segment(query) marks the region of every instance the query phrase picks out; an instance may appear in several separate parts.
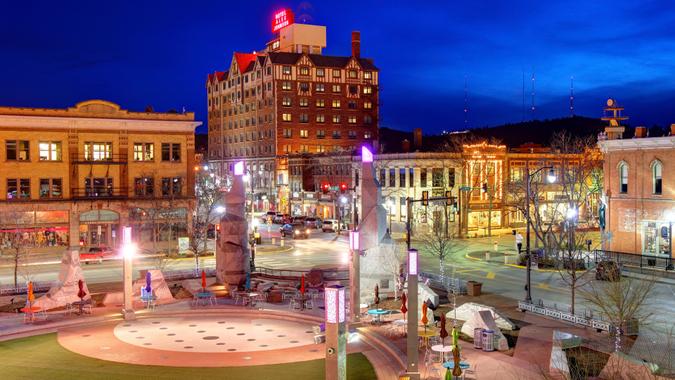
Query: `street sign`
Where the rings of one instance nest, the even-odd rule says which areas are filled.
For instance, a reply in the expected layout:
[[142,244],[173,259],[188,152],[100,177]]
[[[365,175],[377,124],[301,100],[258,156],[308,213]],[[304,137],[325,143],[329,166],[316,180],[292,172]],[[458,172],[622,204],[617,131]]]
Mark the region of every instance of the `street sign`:
[[464,186],[460,187],[460,190],[463,191],[470,191],[471,189],[471,187],[469,186]]

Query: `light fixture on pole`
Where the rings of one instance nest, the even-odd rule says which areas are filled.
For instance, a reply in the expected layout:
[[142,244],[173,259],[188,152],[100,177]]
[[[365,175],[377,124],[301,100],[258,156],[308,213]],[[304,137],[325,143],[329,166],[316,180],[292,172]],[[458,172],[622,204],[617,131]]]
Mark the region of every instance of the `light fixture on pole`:
[[409,304],[407,327],[407,340],[406,344],[407,350],[407,364],[406,375],[412,380],[420,380],[418,341],[418,330],[417,326],[418,322],[418,253],[417,249],[409,249],[407,258],[408,286],[408,306]]
[[124,291],[123,296],[123,308],[122,313],[125,320],[131,320],[135,319],[135,314],[133,307],[132,267],[133,258],[136,252],[136,246],[133,244],[131,235],[132,228],[127,226],[123,228],[122,250],[123,256],[123,287]]
[[553,183],[557,180],[555,171],[552,166],[545,166],[538,169],[531,173],[529,171],[529,161],[527,161],[525,170],[526,174],[525,183],[526,181],[525,215],[527,224],[526,229],[526,297],[525,302],[532,303],[531,290],[531,266],[530,235],[531,218],[530,213],[531,191],[531,180],[538,173],[545,169],[548,169],[547,180],[548,183]]
[[352,322],[358,322],[360,319],[360,254],[361,256],[360,247],[360,232],[357,230],[353,230],[349,232],[349,238],[351,258],[350,273],[350,293],[351,315],[350,315]]
[[326,349],[325,358],[325,380],[346,380],[346,352],[347,338],[346,334],[345,291],[344,287],[339,285],[326,286],[324,294],[325,300]]

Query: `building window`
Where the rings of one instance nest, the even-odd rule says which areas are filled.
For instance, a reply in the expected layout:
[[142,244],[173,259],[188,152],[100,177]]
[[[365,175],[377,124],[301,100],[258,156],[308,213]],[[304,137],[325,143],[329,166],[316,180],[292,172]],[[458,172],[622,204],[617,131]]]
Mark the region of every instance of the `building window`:
[[153,177],[138,177],[134,179],[134,192],[135,196],[140,196],[138,197],[147,196],[152,196],[154,193],[154,181]]
[[316,122],[319,123],[324,123],[325,121],[325,115],[321,114],[317,114],[316,117]]
[[364,79],[372,79],[372,72],[369,71],[365,71],[363,74]]
[[282,66],[282,74],[285,75],[291,75],[291,66]]
[[365,101],[363,107],[365,109],[372,109],[372,102],[368,101]]
[[282,100],[282,106],[288,107],[292,105],[292,102],[290,97],[283,97]]
[[356,116],[348,116],[348,123],[351,124],[356,124],[357,118],[356,120]]
[[372,116],[368,115],[365,115],[364,118],[364,124],[367,125],[371,125],[373,120],[372,121]]
[[624,162],[623,162],[619,164],[619,176],[620,182],[619,180],[620,188],[620,193],[627,193],[628,187],[628,165]]
[[101,161],[112,160],[112,142],[85,142],[84,148],[85,160]]
[[348,104],[348,108],[351,109],[356,109],[357,107],[357,103],[354,101],[349,101]]
[[363,89],[363,93],[366,94],[372,94],[372,92],[373,90],[371,86],[364,86]]
[[162,161],[179,162],[181,159],[181,143],[162,143]]
[[662,164],[658,161],[654,161],[652,164],[652,178],[653,190],[653,194],[658,195],[662,195]]
[[455,168],[449,168],[448,171],[448,187],[453,188],[454,188],[455,184]]
[[370,139],[371,137],[371,132],[364,132],[364,139]]
[[62,198],[62,179],[58,178],[59,179],[40,179],[40,189],[39,187],[40,198]]
[[399,187],[403,187],[402,188],[406,187],[406,169],[404,168],[400,168],[399,171]]
[[292,117],[290,113],[283,113],[282,116],[282,120],[288,122],[292,121]]
[[286,138],[291,138],[292,136],[292,129],[288,128],[284,128],[283,131],[283,137]]
[[299,74],[302,75],[309,75],[309,67],[305,66],[301,66],[299,69]]
[[396,186],[395,175],[395,169],[391,168],[393,169],[389,169],[389,187],[394,187]]
[[308,138],[308,130],[300,130],[300,137],[303,138]]
[[320,139],[324,139],[325,137],[325,130],[317,130],[316,135],[317,138]]
[[30,179],[23,178],[21,179],[7,179],[7,200],[26,199],[30,199]]
[[39,161],[61,161],[62,157],[61,142],[59,141],[52,142],[48,142],[41,141],[39,144]]
[[335,129],[332,133],[332,138],[335,139],[339,139],[341,138],[341,134],[340,131],[336,130]]
[[339,99],[334,99],[332,102],[332,108],[339,108],[341,107],[341,103]]
[[384,185],[386,182],[386,173],[385,169],[380,169],[379,172],[379,179],[378,179],[380,186],[384,186]]
[[420,171],[420,187],[427,187],[427,170],[426,168],[422,168]]
[[308,123],[309,119],[309,115],[307,114],[300,114],[299,117],[299,122],[302,123]]
[[291,145],[289,144],[284,144],[282,147],[282,151],[285,153],[290,153],[291,151]]
[[309,90],[309,84],[306,82],[303,82],[299,83],[299,90],[302,92],[308,92]]
[[349,130],[348,135],[349,139],[356,139],[356,133],[357,132]]
[[335,85],[332,85],[332,92],[335,93],[340,93],[341,91],[341,85],[337,84],[333,84]]
[[340,120],[340,115],[333,115],[332,118],[333,123],[340,123],[341,119]]
[[332,76],[335,78],[339,78],[341,75],[341,71],[338,69],[333,69],[332,72]]
[[324,77],[325,75],[325,69],[321,68],[317,68],[316,71],[316,76],[319,77]]
[[28,161],[30,158],[29,141],[25,140],[6,140],[6,159],[10,161]]
[[85,177],[85,195],[89,197],[96,197],[113,196],[113,178],[107,177]]
[[154,143],[134,143],[134,152],[133,150],[134,157],[134,161],[154,161]]
[[409,187],[414,187],[414,170],[413,168],[409,168]]
[[316,102],[316,107],[323,108],[325,107],[325,100],[323,99],[317,99]]
[[300,108],[301,107],[308,107],[308,103],[309,103],[307,98],[301,98],[299,101]]
[[443,169],[441,168],[435,168],[433,169],[432,170],[432,186],[435,187],[442,187],[444,186],[443,175]]
[[287,90],[287,91],[292,89],[291,82],[289,81],[283,81],[282,84],[282,90]]
[[162,187],[161,189],[163,197],[180,196],[182,192],[182,177],[163,177],[162,180]]
[[358,86],[354,85],[350,85],[348,89],[349,90],[349,94],[354,95],[358,94]]
[[300,152],[306,153],[310,151],[309,150],[308,145],[300,145]]
[[321,145],[318,145],[317,148],[317,153],[324,153],[325,151],[325,146]]
[[348,77],[352,79],[358,78],[358,72],[355,70],[349,70],[348,73]]
[[325,84],[321,83],[317,83],[319,84],[316,84],[316,92],[321,92],[321,93],[325,92]]

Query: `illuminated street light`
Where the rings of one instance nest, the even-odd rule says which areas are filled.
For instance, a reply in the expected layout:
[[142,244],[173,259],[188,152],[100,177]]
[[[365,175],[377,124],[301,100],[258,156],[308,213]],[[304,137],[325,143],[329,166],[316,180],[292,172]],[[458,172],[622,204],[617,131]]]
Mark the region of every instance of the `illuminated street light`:
[[221,205],[217,206],[216,206],[214,210],[217,214],[223,214],[226,210],[224,206],[219,206]]
[[345,196],[341,196],[343,197],[340,197],[340,201],[342,204],[346,204],[348,200],[347,199]]
[[420,380],[420,374],[419,370],[418,331],[418,268],[419,264],[418,251],[415,249],[409,249],[407,258],[408,290],[408,302],[409,308],[408,312],[407,335],[406,348],[407,346],[407,367],[406,374],[411,379]]
[[209,169],[208,165],[204,165],[203,168],[204,171],[208,171]]
[[578,213],[577,209],[573,206],[571,206],[567,209],[566,213],[566,217],[568,220],[572,220],[576,218],[578,214]]
[[554,183],[557,181],[557,177],[554,169],[552,168],[548,170],[547,179],[548,183]]

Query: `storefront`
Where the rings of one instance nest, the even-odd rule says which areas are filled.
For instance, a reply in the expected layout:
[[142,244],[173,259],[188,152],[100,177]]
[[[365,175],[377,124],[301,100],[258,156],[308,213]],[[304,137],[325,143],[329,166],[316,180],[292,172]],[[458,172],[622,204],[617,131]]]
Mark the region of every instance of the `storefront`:
[[80,246],[87,247],[97,246],[116,247],[118,243],[119,214],[110,210],[92,210],[81,213],[79,217],[80,226],[79,227],[79,242]]
[[641,224],[642,246],[642,254],[645,255],[671,257],[672,225],[668,222],[652,220],[643,220]]
[[0,248],[4,249],[9,248],[14,244],[21,244],[22,246],[39,248],[50,247],[59,247],[68,246],[69,241],[68,220],[68,211],[22,211],[6,213],[0,222]]

